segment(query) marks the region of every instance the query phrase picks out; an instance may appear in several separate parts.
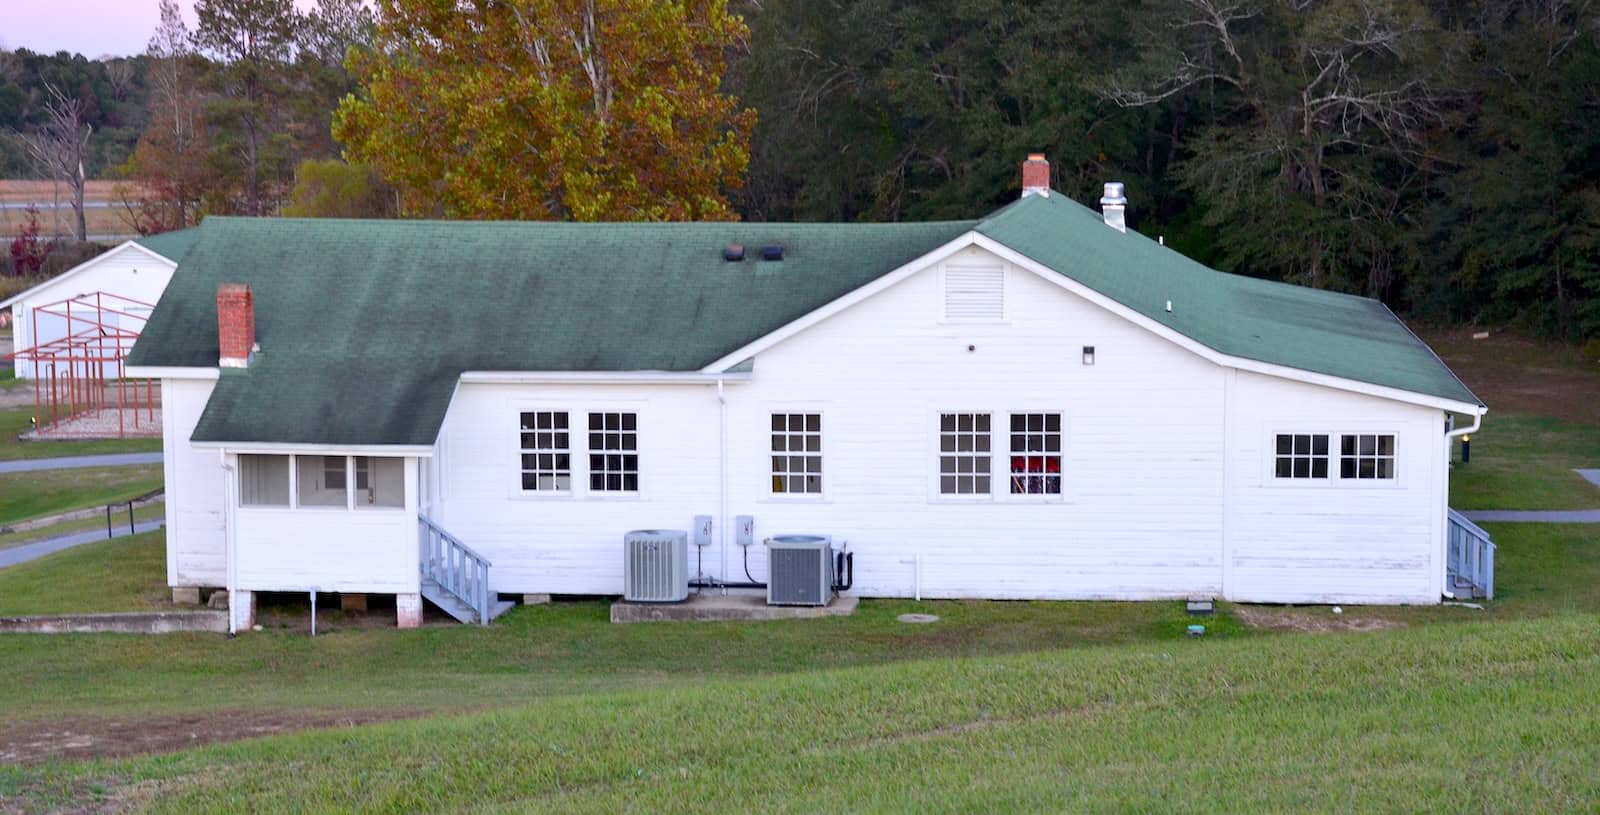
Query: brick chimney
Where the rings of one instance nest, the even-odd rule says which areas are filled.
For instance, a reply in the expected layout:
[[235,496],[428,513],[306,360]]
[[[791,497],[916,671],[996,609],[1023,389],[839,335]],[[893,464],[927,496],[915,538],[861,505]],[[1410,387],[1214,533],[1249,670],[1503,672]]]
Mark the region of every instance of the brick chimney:
[[253,295],[248,284],[224,283],[219,286],[217,297],[220,359],[219,366],[226,368],[247,368],[256,347]]
[[1043,153],[1030,153],[1022,166],[1022,197],[1037,195],[1048,197],[1050,189],[1050,166]]

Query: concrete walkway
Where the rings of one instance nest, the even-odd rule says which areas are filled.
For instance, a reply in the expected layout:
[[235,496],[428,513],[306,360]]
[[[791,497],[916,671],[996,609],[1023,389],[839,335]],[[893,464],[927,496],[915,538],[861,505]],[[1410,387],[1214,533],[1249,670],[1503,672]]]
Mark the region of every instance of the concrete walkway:
[[112,454],[6,461],[0,461],[0,474],[64,469],[151,464],[159,464],[163,462],[163,454],[159,452],[144,453]]
[[1596,486],[1600,488],[1600,469],[1576,469],[1575,472]]
[[1497,510],[1459,511],[1462,515],[1474,522],[1507,522],[1600,524],[1600,509],[1592,510],[1548,511]]
[[[0,569],[32,560],[59,551],[84,544],[107,540],[106,531],[102,528],[85,531],[42,540],[6,549],[0,549]],[[163,528],[165,519],[154,519],[135,523],[135,534]],[[125,537],[130,534],[127,525],[113,525],[113,537]]]

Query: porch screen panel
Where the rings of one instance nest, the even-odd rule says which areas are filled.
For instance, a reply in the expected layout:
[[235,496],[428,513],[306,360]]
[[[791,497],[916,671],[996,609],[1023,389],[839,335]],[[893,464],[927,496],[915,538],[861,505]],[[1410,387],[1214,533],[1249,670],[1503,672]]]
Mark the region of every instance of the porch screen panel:
[[274,506],[287,507],[289,503],[289,457],[284,455],[268,455],[240,454],[239,459],[239,477],[240,505],[245,506]]

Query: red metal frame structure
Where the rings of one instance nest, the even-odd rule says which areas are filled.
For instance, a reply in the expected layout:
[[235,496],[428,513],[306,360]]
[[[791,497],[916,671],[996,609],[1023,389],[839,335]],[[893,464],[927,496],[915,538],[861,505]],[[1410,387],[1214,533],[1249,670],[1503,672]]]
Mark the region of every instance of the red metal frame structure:
[[[68,424],[71,420],[108,411],[116,411],[116,435],[120,438],[131,434],[149,435],[160,431],[153,380],[127,378],[124,361],[147,321],[154,305],[107,292],[94,292],[32,308],[32,346],[13,353],[11,358],[31,360],[34,368],[36,434],[43,436],[68,437],[106,437],[110,428],[79,430]],[[65,335],[43,343],[38,341],[41,316],[64,321]],[[107,315],[115,315],[117,324],[107,324]],[[108,380],[115,380],[114,391]]]

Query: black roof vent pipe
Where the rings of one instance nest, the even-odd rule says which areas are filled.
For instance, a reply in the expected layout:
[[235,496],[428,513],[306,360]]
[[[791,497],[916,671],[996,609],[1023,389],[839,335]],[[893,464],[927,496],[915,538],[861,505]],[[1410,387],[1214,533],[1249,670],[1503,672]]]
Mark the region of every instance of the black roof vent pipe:
[[745,251],[743,244],[729,244],[723,251],[722,256],[725,261],[730,262],[739,262],[744,259]]
[[779,261],[783,260],[784,252],[784,246],[777,244],[762,246],[761,253],[762,259],[766,261]]

